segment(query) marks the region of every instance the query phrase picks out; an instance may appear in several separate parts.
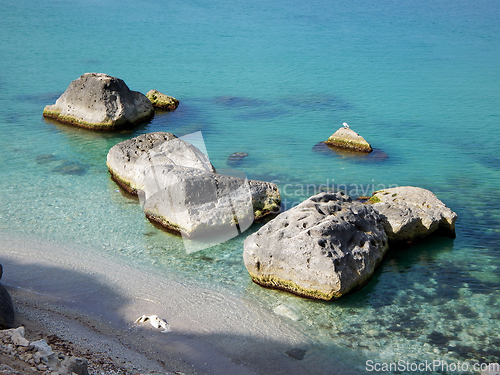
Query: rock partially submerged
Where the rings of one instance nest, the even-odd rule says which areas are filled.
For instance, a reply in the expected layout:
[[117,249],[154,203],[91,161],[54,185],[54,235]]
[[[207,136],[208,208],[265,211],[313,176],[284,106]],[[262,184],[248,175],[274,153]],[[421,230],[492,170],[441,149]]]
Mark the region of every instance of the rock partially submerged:
[[254,217],[259,218],[279,209],[279,193],[275,185],[267,182],[251,181],[241,178],[226,176],[198,169],[169,165],[158,165],[146,170],[146,178],[144,182],[144,202],[143,209],[148,219],[159,223],[165,227],[178,232],[189,238],[197,238],[209,234],[238,233],[244,231],[252,224]]
[[147,92],[146,96],[151,102],[154,107],[162,109],[168,111],[172,111],[176,109],[179,105],[179,101],[173,97],[164,94],[154,89]]
[[227,160],[227,164],[232,167],[236,167],[239,166],[244,158],[248,157],[248,153],[242,152],[235,152],[229,156]]
[[321,193],[310,198],[293,208],[279,215],[245,240],[243,258],[248,271],[254,282],[266,287],[284,290],[313,299],[332,300],[363,286],[372,276],[388,248],[387,236],[384,230],[380,216],[371,206],[356,202],[340,193]]
[[[14,308],[10,294],[8,292],[2,284],[0,284],[0,329],[5,329],[13,327],[15,315]],[[0,280],[3,273],[3,268],[0,263]]]
[[43,116],[56,119],[61,122],[73,124],[85,128],[105,130],[112,130],[136,124],[150,119],[154,114],[154,109],[148,98],[140,92],[130,90],[123,80],[101,73],[86,73],[72,82],[63,94],[59,97],[54,105],[48,105],[44,108]]
[[343,127],[339,129],[324,142],[328,145],[343,148],[350,149],[362,152],[371,152],[372,148],[370,144],[361,136],[348,127]]
[[136,195],[138,191],[144,189],[143,183],[145,170],[152,165],[175,165],[198,169],[206,171],[215,172],[215,169],[210,162],[207,156],[194,146],[187,142],[177,138],[174,134],[163,132],[156,132],[152,133],[144,134],[117,144],[110,149],[107,156],[107,167],[114,181],[130,193]]
[[381,190],[374,193],[368,202],[372,204],[373,208],[379,212],[382,218],[384,227],[391,244],[400,245],[410,245],[436,232],[440,234],[455,238],[455,222],[457,218],[457,214],[450,209],[430,191],[422,188],[416,187],[406,186]]
[[273,213],[279,213],[281,200],[278,188],[275,184],[218,174],[206,155],[194,146],[170,133],[157,132],[142,135],[120,143],[111,148],[107,157],[107,165],[113,180],[129,192],[140,196],[144,212],[149,219],[189,237],[213,231],[215,232],[238,227],[240,231],[244,230],[255,220]]

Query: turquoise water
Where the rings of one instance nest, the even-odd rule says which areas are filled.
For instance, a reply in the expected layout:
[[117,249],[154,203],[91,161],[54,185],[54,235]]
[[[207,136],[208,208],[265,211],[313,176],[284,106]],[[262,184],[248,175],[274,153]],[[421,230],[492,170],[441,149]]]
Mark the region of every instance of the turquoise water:
[[[496,145],[500,140],[500,4],[496,1],[314,1],[254,1],[162,3],[155,1],[18,1],[14,3],[0,0],[0,109],[1,181],[0,231],[102,248],[103,252],[122,255],[131,261],[149,264],[156,270],[232,290],[256,301],[264,310],[284,303],[303,317],[296,324],[317,343],[317,348],[333,356],[341,354],[362,372],[368,359],[378,362],[444,360],[450,362],[485,363],[499,360],[500,256],[500,215],[499,202],[500,164]],[[158,230],[145,219],[136,200],[124,196],[108,176],[105,163],[107,151],[118,142],[140,134],[162,130],[180,136],[201,130],[212,162],[217,169],[227,168],[226,158],[235,151],[249,154],[238,167],[251,178],[275,182],[282,188],[285,209],[314,193],[321,184],[345,189],[354,196],[392,185],[412,185],[430,189],[459,215],[456,240],[434,238],[414,248],[390,254],[371,282],[362,291],[330,303],[305,300],[280,292],[263,289],[251,283],[242,261],[243,240],[258,224],[238,238],[199,253],[186,254],[179,238]],[[42,119],[43,106],[54,103],[70,82],[86,72],[102,72],[122,78],[130,88],[144,93],[154,88],[178,98],[181,104],[176,112],[158,114],[151,122],[121,133],[98,133],[56,124]],[[315,144],[327,138],[345,121],[388,157],[378,160],[360,160],[312,151]]]

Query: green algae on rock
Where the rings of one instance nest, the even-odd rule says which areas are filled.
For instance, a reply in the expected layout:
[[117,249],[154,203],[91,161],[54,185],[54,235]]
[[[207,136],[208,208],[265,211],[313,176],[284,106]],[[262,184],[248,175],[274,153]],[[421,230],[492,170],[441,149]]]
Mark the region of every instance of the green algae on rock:
[[153,89],[148,92],[146,96],[151,102],[154,107],[162,109],[168,111],[172,111],[176,109],[179,105],[179,101],[173,97],[164,94],[158,91]]
[[43,111],[43,116],[84,128],[100,130],[114,130],[131,126],[151,119],[154,114],[154,108],[146,96],[139,92],[130,90],[123,80],[101,73],[86,73],[72,82],[63,94],[59,97],[54,105],[47,105]]
[[339,129],[324,142],[328,145],[343,148],[352,149],[358,151],[365,152],[369,153],[373,151],[371,145],[361,136],[348,127],[343,127]]

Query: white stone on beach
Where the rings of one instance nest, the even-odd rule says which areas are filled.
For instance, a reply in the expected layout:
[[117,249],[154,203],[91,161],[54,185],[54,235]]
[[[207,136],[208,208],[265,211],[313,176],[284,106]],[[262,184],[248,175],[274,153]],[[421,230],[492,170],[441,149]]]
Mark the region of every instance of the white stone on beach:
[[0,332],[5,335],[10,336],[12,341],[14,345],[26,347],[29,345],[29,341],[24,337],[25,335],[25,330],[23,326],[19,326],[21,327],[11,329],[7,329]]
[[45,358],[46,361],[48,356],[54,353],[52,349],[47,343],[45,340],[41,339],[30,343],[30,347],[32,347],[36,349],[37,353],[35,353],[35,355],[39,354],[38,355],[41,357],[39,358]]
[[171,331],[170,325],[169,325],[167,321],[155,315],[146,316],[148,315],[143,315],[134,321],[135,324],[146,322],[146,321],[150,321],[150,323],[154,328],[158,329],[162,329],[161,333],[167,333]]

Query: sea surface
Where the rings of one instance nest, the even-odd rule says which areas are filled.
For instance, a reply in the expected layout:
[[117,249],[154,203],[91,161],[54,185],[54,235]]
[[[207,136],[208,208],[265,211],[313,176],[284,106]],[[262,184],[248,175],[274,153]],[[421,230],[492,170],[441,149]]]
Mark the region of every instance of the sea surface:
[[[34,237],[69,244],[91,246],[104,253],[149,266],[159,272],[245,295],[263,309],[272,310],[281,304],[294,314],[295,324],[317,344],[316,349],[343,358],[355,368],[370,373],[365,362],[380,363],[439,361],[469,363],[469,371],[440,373],[473,373],[472,366],[500,360],[500,155],[500,2],[496,0],[381,0],[243,1],[239,0],[164,2],[149,0],[0,1],[0,231],[20,237]],[[331,303],[312,301],[253,285],[242,261],[243,239],[263,224],[258,222],[242,235],[217,246],[188,255],[180,237],[161,231],[146,220],[136,199],[125,196],[107,174],[106,161],[107,150],[120,141],[152,131],[168,131],[180,136],[201,131],[211,163],[218,169],[230,168],[226,159],[234,152],[249,153],[236,167],[250,178],[275,182],[281,187],[284,210],[325,188],[340,189],[355,198],[385,187],[411,185],[429,189],[458,214],[457,239],[432,238],[408,250],[390,252],[372,280],[360,291]],[[131,89],[145,93],[153,88],[177,98],[181,104],[175,112],[158,113],[152,120],[131,130],[111,133],[83,130],[42,119],[43,106],[54,103],[70,82],[86,72],[100,72],[122,78]],[[345,123],[368,140],[377,151],[376,157],[356,158],[314,148]],[[396,373],[415,373],[405,368]]]

